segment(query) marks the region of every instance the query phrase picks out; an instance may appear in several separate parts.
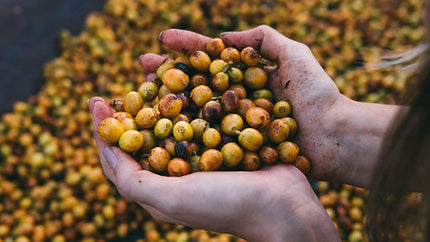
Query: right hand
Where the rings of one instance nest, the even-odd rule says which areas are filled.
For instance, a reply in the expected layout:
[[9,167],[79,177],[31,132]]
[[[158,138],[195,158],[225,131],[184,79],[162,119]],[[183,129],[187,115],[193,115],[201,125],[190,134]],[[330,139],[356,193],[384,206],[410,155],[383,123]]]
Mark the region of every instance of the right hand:
[[299,130],[296,139],[302,153],[308,157],[312,162],[313,167],[309,178],[329,180],[337,176],[336,172],[341,168],[341,164],[334,164],[332,157],[335,154],[330,153],[333,144],[326,138],[331,136],[331,126],[333,122],[330,112],[334,109],[338,107],[339,103],[345,102],[349,100],[341,94],[334,82],[327,74],[320,65],[308,47],[301,43],[291,40],[268,26],[261,26],[242,32],[227,32],[220,35],[226,46],[232,46],[241,49],[247,46],[251,46],[260,51],[263,57],[278,63],[278,68],[273,70],[269,71],[270,87],[277,100],[286,100],[291,103],[293,110],[293,116],[297,121]]

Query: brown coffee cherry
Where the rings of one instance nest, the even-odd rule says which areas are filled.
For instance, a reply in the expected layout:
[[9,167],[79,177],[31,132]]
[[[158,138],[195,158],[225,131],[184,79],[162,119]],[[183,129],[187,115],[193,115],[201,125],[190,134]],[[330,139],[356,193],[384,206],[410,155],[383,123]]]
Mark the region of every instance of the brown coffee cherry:
[[239,99],[241,99],[246,98],[247,92],[243,85],[239,84],[234,84],[229,86],[228,90],[232,90],[233,91],[238,95]]
[[220,120],[222,112],[222,108],[220,103],[216,101],[209,101],[203,106],[202,111],[202,117],[210,123],[214,123]]
[[232,47],[226,47],[226,48],[222,50],[220,54],[220,58],[226,62],[232,61],[234,64],[238,64],[241,60],[240,57],[240,53],[236,48]]
[[168,164],[167,169],[169,176],[174,176],[178,177],[189,174],[191,170],[190,164],[188,162],[181,158],[176,157],[176,158],[171,159]]
[[193,75],[190,81],[189,85],[192,89],[200,85],[209,85],[209,80],[206,75],[200,74],[197,74]]
[[160,147],[165,148],[171,156],[175,156],[175,146],[176,142],[177,142],[175,138],[171,136],[166,138],[160,143]]
[[240,52],[241,60],[248,66],[253,66],[257,65],[260,60],[261,57],[259,52],[252,47],[246,47]]
[[309,160],[305,156],[301,155],[299,155],[295,160],[293,163],[293,165],[297,167],[300,171],[302,171],[304,175],[307,175],[309,172],[311,168],[311,164]]
[[273,111],[273,104],[269,99],[265,98],[257,98],[259,99],[255,99],[254,102],[256,106],[256,107],[260,107],[264,109],[271,115]]
[[236,111],[238,106],[239,97],[235,91],[231,90],[228,90],[224,92],[221,99],[221,105],[224,112],[228,113]]
[[207,44],[206,45],[206,50],[208,54],[212,57],[218,57],[222,50],[224,50],[225,46],[223,42],[220,38],[212,38],[214,39],[209,40]]
[[155,136],[153,132],[154,131],[143,129],[145,130],[141,130],[140,132],[143,138],[144,142],[141,149],[144,153],[149,153],[150,150],[156,146],[156,141]]
[[252,171],[257,170],[260,166],[261,161],[257,153],[253,152],[245,152],[244,156],[241,163],[241,168],[246,171]]
[[190,157],[192,153],[192,148],[190,143],[188,141],[182,140],[184,141],[177,141],[175,144],[174,148],[176,156],[180,157],[184,159],[188,159],[189,155]]
[[271,164],[275,164],[278,161],[278,157],[277,150],[270,146],[264,146],[260,149],[259,154],[260,160],[266,164],[271,165]]
[[245,121],[246,117],[246,113],[250,107],[255,107],[255,105],[253,101],[249,99],[245,98],[238,100],[238,105],[237,112]]

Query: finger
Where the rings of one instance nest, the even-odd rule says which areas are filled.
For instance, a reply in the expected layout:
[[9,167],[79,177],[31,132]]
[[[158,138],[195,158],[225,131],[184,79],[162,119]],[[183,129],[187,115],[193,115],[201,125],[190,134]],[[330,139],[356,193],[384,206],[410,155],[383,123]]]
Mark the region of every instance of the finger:
[[225,32],[221,34],[221,38],[224,42],[226,46],[233,46],[238,49],[242,49],[248,46],[250,46],[260,51],[263,57],[267,58],[274,61],[284,60],[301,56],[310,53],[309,49],[304,45],[298,42],[292,40],[286,37],[271,27],[264,25],[262,25],[249,30],[237,32]]
[[168,48],[179,51],[187,55],[190,55],[197,50],[206,50],[206,45],[211,38],[191,31],[176,29],[170,29],[165,31],[160,34],[159,38]]
[[92,97],[88,102],[90,110],[92,114],[93,124],[93,132],[99,154],[100,159],[103,170],[106,176],[112,181],[114,180],[113,170],[111,169],[103,155],[101,155],[102,150],[106,147],[111,146],[110,144],[103,140],[100,136],[98,132],[98,126],[101,121],[108,117],[112,117],[113,110],[107,102],[103,98],[99,97]]
[[149,53],[142,55],[139,58],[139,62],[143,69],[143,71],[147,73],[156,71],[157,68],[166,60],[167,56],[163,56],[155,54]]
[[176,192],[177,188],[185,186],[179,184],[179,179],[159,175],[146,170],[142,170],[141,166],[131,157],[126,153],[117,147],[108,147],[103,150],[103,154],[108,161],[108,164],[111,164],[115,178],[113,182],[117,188],[119,193],[124,197],[152,207],[162,211],[174,207],[173,202],[177,199]]

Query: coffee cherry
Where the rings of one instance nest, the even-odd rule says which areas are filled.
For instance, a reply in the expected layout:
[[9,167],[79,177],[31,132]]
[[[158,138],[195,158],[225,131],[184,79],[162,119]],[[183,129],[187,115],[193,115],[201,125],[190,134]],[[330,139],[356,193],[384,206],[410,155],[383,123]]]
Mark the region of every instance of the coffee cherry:
[[142,108],[137,114],[135,119],[138,127],[144,129],[149,129],[153,127],[158,120],[158,116],[156,112],[153,108]]
[[203,119],[198,118],[193,120],[192,120],[190,124],[193,130],[193,136],[195,140],[200,141],[202,140],[202,136],[205,129],[209,126],[209,122]]
[[243,121],[241,117],[237,114],[233,113],[231,114],[229,114],[224,117],[221,123],[221,127],[222,131],[225,135],[233,135],[237,132],[235,131],[241,131],[243,127]]
[[173,90],[171,90],[164,85],[163,85],[159,88],[158,95],[158,99],[160,99],[168,94],[174,93],[171,91]]
[[218,92],[221,93],[225,91],[229,86],[229,75],[224,72],[219,72],[215,74],[211,82],[211,86],[213,90]]
[[133,118],[130,113],[126,112],[117,112],[113,113],[113,118],[120,120],[118,121],[122,121],[126,118]]
[[190,96],[189,98],[190,92],[186,91],[184,92],[182,92],[176,93],[176,95],[180,100],[181,98],[182,104],[182,109],[186,109],[190,104]]
[[241,131],[237,131],[235,132],[239,134],[238,139],[240,146],[249,151],[255,151],[257,150],[262,146],[263,142],[263,137],[260,132],[253,128],[247,128]]
[[164,172],[167,168],[168,164],[170,160],[170,155],[167,150],[161,147],[155,147],[149,152],[148,156],[148,160],[152,168],[159,172]]
[[283,162],[290,163],[294,162],[297,157],[299,152],[299,148],[298,145],[292,142],[288,141],[284,141],[278,145],[277,149],[279,161]]
[[180,157],[184,159],[187,159],[190,155],[191,157],[192,152],[191,145],[188,141],[183,140],[181,141],[177,141],[174,148],[176,156]]
[[203,133],[202,137],[202,141],[205,146],[209,148],[214,148],[218,146],[218,145],[221,141],[221,136],[219,132],[214,128],[207,128]]
[[223,164],[228,167],[233,167],[237,165],[242,161],[244,154],[242,149],[237,143],[233,142],[228,142],[230,143],[227,143],[222,147],[221,152],[223,155]]
[[281,118],[289,116],[291,113],[291,105],[286,101],[280,101],[276,102],[273,108],[273,113],[277,118]]
[[149,130],[143,129],[145,130],[141,130],[140,132],[143,138],[144,142],[141,148],[141,150],[145,153],[147,153],[153,148],[157,145],[154,133],[150,130]]
[[276,119],[272,121],[269,128],[268,133],[270,141],[276,144],[280,143],[284,141],[288,138],[289,132],[289,128],[287,124],[280,119]]
[[186,141],[190,141],[193,137],[193,130],[190,124],[184,121],[178,121],[173,127],[173,134],[177,141],[186,140]]
[[246,116],[246,121],[250,127],[256,128],[259,129],[265,129],[270,123],[270,116],[268,112],[264,109],[259,107],[250,107],[246,113],[245,118]]
[[115,143],[119,140],[121,135],[123,134],[125,129],[121,122],[117,119],[113,118],[105,118],[98,126],[98,132],[101,138],[105,141],[111,143]]
[[289,137],[293,138],[293,136],[294,138],[297,132],[297,124],[295,120],[293,118],[289,117],[285,117],[280,119],[282,120],[282,121],[286,123],[289,127]]
[[213,96],[213,92],[212,91],[208,86],[204,85],[199,85],[192,90],[190,96],[191,100],[199,107],[201,107],[206,103],[211,100]]
[[189,123],[189,117],[186,115],[181,113],[179,114],[171,119],[171,121],[174,123],[172,124],[176,124],[179,121],[185,121]]
[[114,100],[108,104],[117,112],[121,112],[125,111],[124,106],[124,102],[121,100]]
[[255,107],[255,103],[252,100],[244,98],[238,101],[238,106],[237,110],[238,114],[243,118],[241,119],[246,119],[246,113],[251,107]]
[[271,115],[273,111],[273,104],[269,99],[263,98],[257,98],[259,99],[255,99],[254,102],[256,106],[256,107],[260,107],[264,109]]
[[260,149],[259,154],[260,160],[266,164],[270,165],[276,163],[278,160],[278,155],[277,150],[270,146],[264,146]]
[[247,94],[247,92],[245,88],[244,89],[243,85],[239,84],[234,84],[229,86],[228,90],[232,90],[233,91],[238,95],[239,99],[239,100],[245,98],[246,98]]
[[133,91],[131,91],[127,93],[124,99],[124,107],[125,111],[129,113],[134,116],[136,115],[139,110],[143,107],[143,99],[141,95],[137,92]]
[[121,121],[122,125],[123,124],[125,132],[127,130],[135,130],[137,129],[137,125],[135,120],[131,118],[126,118]]
[[165,62],[159,66],[156,71],[157,77],[161,80],[164,73],[165,72],[170,69],[173,68],[174,68],[174,63],[170,62]]
[[173,123],[170,119],[166,118],[161,118],[163,119],[158,120],[154,127],[154,134],[156,138],[161,140],[167,138],[165,137],[171,136],[173,128]]
[[267,80],[267,74],[265,70],[259,67],[250,67],[245,71],[244,75],[243,82],[245,86],[251,89],[259,89],[263,88],[266,84]]
[[174,176],[178,177],[189,174],[191,170],[190,165],[188,162],[181,158],[174,158],[170,160],[168,164],[167,169],[169,176]]
[[214,38],[210,40],[209,40],[207,44],[206,45],[206,50],[209,55],[213,57],[217,57],[221,52],[223,49],[224,51],[225,46],[223,42],[220,38]]
[[165,138],[160,144],[160,148],[161,147],[167,150],[171,157],[176,155],[175,150],[175,146],[177,141],[176,141],[175,137],[171,137],[173,136]]
[[119,147],[123,150],[127,152],[134,152],[139,150],[142,146],[144,141],[142,136],[140,132],[136,130],[126,130],[121,136],[119,140]]
[[293,165],[297,167],[304,175],[307,175],[309,172],[311,168],[311,164],[310,162],[305,156],[299,155],[295,160],[293,163]]
[[178,115],[182,109],[182,100],[178,98],[175,94],[167,94],[167,95],[161,98],[158,104],[158,110],[163,117],[171,118]]
[[214,123],[221,119],[220,118],[222,113],[222,108],[220,103],[216,101],[209,101],[203,106],[202,111],[202,117],[210,123]]
[[241,60],[240,55],[240,53],[236,48],[232,47],[226,47],[226,48],[222,50],[220,54],[220,58],[226,62],[232,61],[234,64],[238,64]]
[[241,168],[244,170],[248,171],[252,171],[257,170],[260,166],[261,161],[257,153],[253,152],[245,152],[244,156],[241,162]]
[[199,165],[199,170],[204,171],[214,171],[220,168],[223,162],[223,156],[221,152],[215,149],[208,149],[207,151],[203,152],[204,153],[200,156]]
[[189,85],[192,89],[200,85],[209,85],[209,80],[206,75],[200,74],[197,74],[193,75],[190,81]]
[[138,91],[138,92],[142,97],[144,101],[152,101],[156,96],[157,98],[159,88],[158,85],[153,82],[144,82],[139,86]]
[[224,112],[228,113],[236,111],[238,106],[239,97],[236,92],[235,92],[231,90],[228,90],[224,92],[221,99],[221,105]]
[[176,68],[172,68],[166,71],[165,71],[162,77],[162,81],[165,86],[170,90],[174,92],[177,92],[185,90],[185,89],[188,85],[189,81],[189,77],[182,71]]
[[209,56],[203,51],[195,51],[190,57],[189,59],[192,66],[193,67],[199,71],[206,71],[208,68],[211,62],[211,60]]
[[242,82],[243,78],[244,77],[242,72],[239,68],[233,67],[232,67],[228,69],[227,72],[228,73],[230,82],[234,84],[238,84]]
[[179,62],[174,64],[174,68],[178,69],[182,71],[188,76],[192,76],[192,72],[193,72],[189,65],[188,65],[184,63]]
[[220,72],[223,72],[227,64],[228,63],[220,59],[216,59],[212,61],[209,66],[209,72],[213,75],[214,75]]
[[252,95],[252,97],[254,100],[260,98],[265,98],[270,100],[271,102],[273,99],[273,95],[271,91],[267,89],[259,89],[255,91],[254,91]]
[[258,51],[251,47],[246,47],[240,52],[241,60],[248,66],[253,66],[257,65],[260,60],[261,57]]

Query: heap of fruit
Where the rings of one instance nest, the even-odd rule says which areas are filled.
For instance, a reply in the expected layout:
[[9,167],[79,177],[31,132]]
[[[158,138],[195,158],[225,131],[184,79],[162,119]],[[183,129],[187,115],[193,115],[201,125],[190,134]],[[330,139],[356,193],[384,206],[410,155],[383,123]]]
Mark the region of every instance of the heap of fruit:
[[291,105],[286,101],[273,102],[274,98],[268,87],[268,76],[264,68],[269,62],[263,59],[255,48],[249,47],[239,50],[233,47],[226,47],[220,38],[214,38],[207,43],[206,51],[196,51],[189,56],[183,56],[164,62],[157,70],[156,75],[148,75],[147,81],[141,83],[137,91],[129,91],[122,100],[115,100],[110,104],[116,111],[113,116],[105,119],[98,125],[98,132],[102,139],[113,144],[118,144],[121,149],[132,154],[145,168],[162,174],[166,173],[171,176],[180,176],[199,171],[209,171],[225,169],[257,170],[262,163],[273,164],[279,161],[294,164],[306,174],[310,168],[310,162],[303,156],[299,156],[299,147],[291,140],[297,132],[297,123],[291,116]]
[[[418,46],[426,33],[421,20],[423,0],[392,1],[362,0],[342,1],[338,0],[280,1],[241,1],[227,0],[219,1],[197,0],[160,1],[154,0],[107,0],[102,11],[89,14],[81,33],[74,35],[67,31],[61,32],[59,56],[45,64],[45,84],[36,95],[14,105],[10,112],[2,115],[0,125],[0,241],[196,241],[242,241],[235,236],[191,229],[183,226],[155,221],[137,205],[120,197],[113,187],[103,175],[92,133],[91,117],[86,100],[95,95],[100,95],[112,100],[123,98],[129,91],[136,90],[145,78],[136,59],[143,53],[168,53],[158,39],[159,32],[172,27],[183,28],[210,36],[218,36],[221,31],[244,30],[262,24],[268,24],[290,38],[307,44],[324,68],[334,80],[343,94],[355,100],[385,103],[396,103],[402,100],[407,73],[399,72],[397,65],[381,70],[369,70],[363,67],[369,62],[381,62],[381,57],[388,52],[400,53]],[[348,186],[319,182],[316,189],[323,204],[344,241],[366,241],[363,225],[366,217],[364,210],[367,192]],[[407,201],[406,206],[414,207],[415,201]]]

